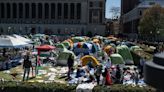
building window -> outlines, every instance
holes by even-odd
[[[99,7],[103,7],[103,2],[101,1],[99,1]]]
[[[9,3],[5,4],[7,5],[7,18],[10,18],[11,12],[11,7]]]
[[[29,18],[29,3],[25,3],[25,18]]]
[[[19,5],[19,18],[23,18],[23,4],[21,3],[17,4]]]
[[[75,11],[74,10],[75,6],[74,3],[71,3],[70,8],[70,13],[71,11],[70,16],[71,17],[69,18],[74,19],[75,15],[74,16]]]
[[[38,18],[42,19],[40,18],[42,18],[42,13],[43,7],[41,3],[39,3],[38,6]]]
[[[4,18],[5,17],[5,13],[4,9],[5,11],[4,3],[1,3],[0,6],[1,12],[0,10],[1,14],[1,18]]]
[[[51,5],[51,18],[54,19],[55,19],[55,14],[56,10],[55,12],[56,7],[55,9],[55,4],[53,2]]]
[[[64,3],[64,19],[68,19],[68,4],[66,3]]]
[[[60,3],[59,2],[57,8],[58,6],[58,19],[61,19],[62,13],[62,4]]]
[[[49,4],[47,3],[45,3],[45,19],[48,19],[49,17]]]
[[[32,18],[36,18],[36,5],[37,4],[33,3],[32,3],[31,7],[32,5],[32,11],[31,9],[32,13]]]
[[[92,11],[90,9],[89,14],[89,23],[92,23]]]
[[[92,7],[93,7],[93,2],[89,2],[89,6]]]
[[[81,19],[81,3],[78,3],[77,6],[77,19]]]
[[[140,15],[142,15],[142,11],[140,11]]]
[[[13,11],[13,18],[17,18],[17,7],[16,3],[13,3],[13,9],[12,7]]]
[[[102,10],[100,10],[99,15],[99,22],[102,23],[102,14],[103,16]]]

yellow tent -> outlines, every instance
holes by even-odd
[[[100,65],[99,61],[94,57],[89,55],[85,55],[87,56],[84,56],[81,58],[82,66],[84,66],[88,64],[90,62],[92,62],[93,66],[95,66]]]
[[[95,43],[99,43],[100,45],[100,40],[98,39],[93,39],[94,44]]]
[[[110,54],[114,53],[115,50],[114,49],[112,46],[109,45],[105,47],[104,50],[108,55],[112,55]]]

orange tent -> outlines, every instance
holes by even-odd
[[[95,43],[99,43],[100,45],[100,40],[98,39],[93,39],[94,44]]]
[[[94,57],[89,55],[85,55],[87,56],[83,56],[81,59],[82,66],[84,66],[88,64],[90,62],[92,62],[92,65],[95,66],[100,65],[99,61]]]
[[[105,47],[104,50],[108,55],[112,55],[110,54],[114,53],[115,50],[114,49],[112,46],[109,45]]]

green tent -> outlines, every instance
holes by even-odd
[[[130,46],[130,51],[135,51],[138,50],[136,51],[142,50],[139,46],[132,46],[131,48]]]
[[[85,40],[85,38],[83,37],[73,37],[71,38],[74,43],[79,42],[84,42]]]
[[[123,58],[125,62],[125,64],[134,64],[132,55],[131,54],[129,48],[125,45],[120,45],[122,46],[117,46],[116,49],[118,54],[120,54]]]
[[[58,65],[62,65],[66,66],[67,65],[67,61],[70,55],[72,55],[72,58],[75,59],[76,57],[74,53],[72,51],[68,50],[65,49],[63,52],[60,52],[57,58],[57,63]]]
[[[119,54],[111,54],[110,59],[111,59],[111,63],[114,64],[125,64],[125,63],[122,56]]]
[[[70,46],[70,43],[67,41],[62,42],[62,44],[67,48],[71,47]]]

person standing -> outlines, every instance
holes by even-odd
[[[100,79],[100,77],[102,73],[102,65],[98,65],[96,68],[95,72],[95,76],[97,81],[97,85],[99,85]]]
[[[72,70],[74,63],[74,59],[73,61],[72,55],[69,55],[67,63],[68,67],[68,79],[70,79],[70,74]]]
[[[27,80],[29,79],[30,68],[32,67],[32,64],[30,60],[29,55],[26,56],[23,63],[23,69],[24,69],[23,81],[26,79]],[[26,75],[28,75],[26,76]],[[25,78],[26,77],[26,78]]]

